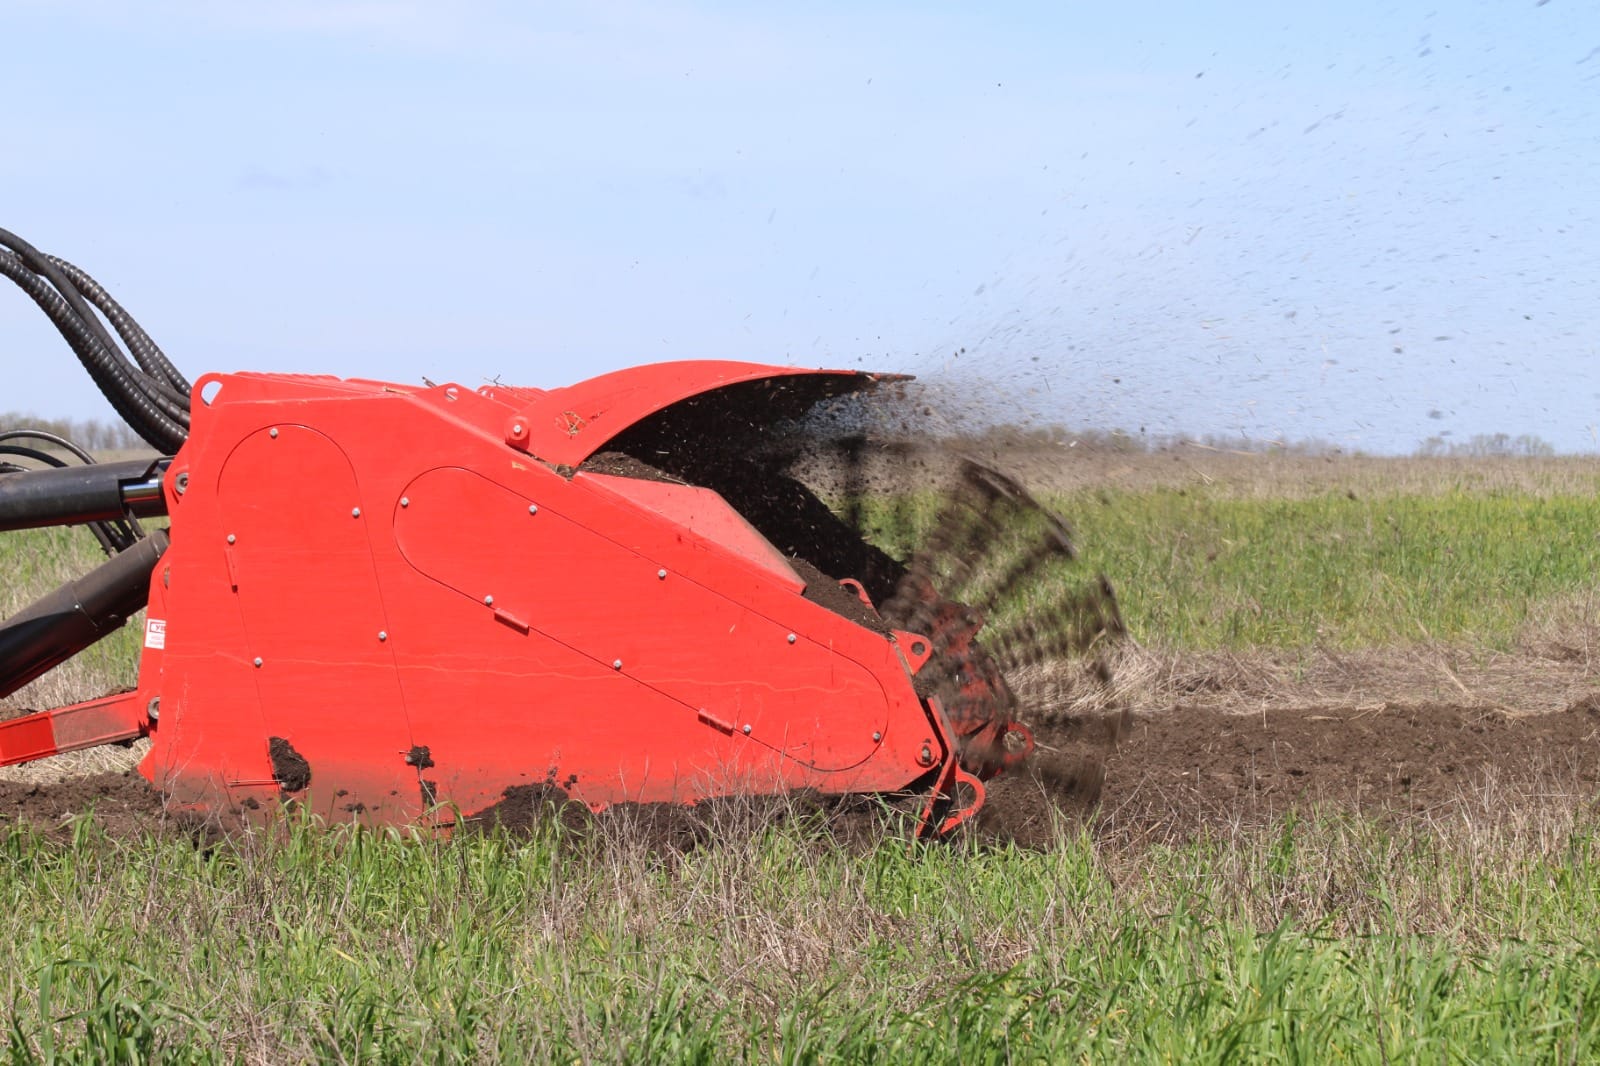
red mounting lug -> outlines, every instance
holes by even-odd
[[[953,747],[946,750],[936,781],[930,792],[917,826],[913,841],[944,836],[968,820],[982,808],[986,798],[986,790],[981,780],[960,767],[958,754]],[[930,698],[925,702],[935,725],[948,734],[949,724],[944,710],[937,698]],[[950,809],[935,826],[934,819],[939,810],[958,801],[957,787],[962,785],[969,789],[973,800],[964,807]],[[1027,737],[1031,744],[1031,732]]]
[[[946,763],[921,815],[914,839],[919,840],[945,836],[970,819],[982,808],[986,798],[986,790],[981,780],[960,768],[953,755]],[[933,817],[942,804],[957,802],[957,788],[962,784],[971,790],[972,801],[964,807],[951,809],[935,827]]]
[[[969,774],[958,766],[954,774],[956,785],[965,785],[972,790],[972,801],[968,806],[952,810],[940,825],[937,832],[941,836],[946,835],[975,815],[982,807],[986,798],[986,790],[984,784],[976,777]]]
[[[905,662],[909,673],[915,675],[928,661],[932,656],[932,645],[928,637],[902,630],[894,630],[895,647]]]
[[[862,584],[858,580],[846,578],[839,581],[840,586],[851,592],[868,608],[876,614],[877,610],[869,595]]]

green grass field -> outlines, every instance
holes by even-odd
[[[1349,497],[1340,493],[1301,499],[1239,499],[1208,491],[1160,491],[1137,493],[1079,493],[1050,501],[1074,519],[1088,566],[1114,576],[1126,619],[1141,639],[1182,649],[1325,646],[1352,648],[1435,640],[1506,649],[1530,621],[1593,590],[1600,567],[1600,495],[1528,496],[1455,492],[1427,495]]]
[[[1583,1061],[1600,1052],[1594,825],[1565,826],[1559,843],[1536,845],[1525,827],[1440,836],[1333,818],[1177,847],[1121,852],[1073,831],[1051,852],[938,847],[911,854],[899,841],[854,853],[794,825],[664,863],[622,833],[576,846],[555,836],[411,844],[392,836],[308,830],[199,851],[180,834],[116,842],[84,823],[50,836],[18,828],[0,838],[8,910],[3,921],[12,1061],[365,1061],[885,1062]]]
[[[1509,648],[1529,624],[1591,596],[1600,567],[1600,496],[1459,490],[1365,495],[1336,491],[1314,496],[1242,496],[1226,487],[1158,488],[1133,491],[1101,488],[1042,494],[1040,501],[1069,520],[1079,552],[1079,573],[1104,573],[1113,580],[1128,628],[1141,642],[1182,651],[1320,646],[1347,649],[1441,640],[1495,649]],[[902,554],[925,535],[936,511],[932,497],[869,509],[867,527],[875,538]],[[1048,604],[1051,587],[1045,582],[1000,605],[999,618]]]
[[[1247,829],[1220,824],[1195,839],[1151,844],[1064,824],[1057,847],[1042,852],[978,845],[845,847],[801,820],[753,833],[730,825],[723,844],[676,858],[653,853],[622,824],[579,840],[555,828],[531,839],[473,835],[447,844],[311,827],[202,845],[175,828],[109,836],[90,819],[0,829],[0,979],[12,1062],[1034,1062],[1581,1062],[1600,1058],[1600,823],[1593,800],[1574,805],[1531,792],[1486,800],[1469,817],[1399,821],[1335,811]],[[1112,577],[1136,639],[1177,652],[1403,645],[1424,640],[1503,650],[1530,625],[1585,604],[1595,588],[1600,502],[1580,492],[1424,485],[1386,494],[1364,484],[1360,493],[1236,492],[1223,487],[1074,490],[1051,499],[1075,522],[1085,564]],[[0,541],[14,584],[52,580],[93,544],[32,533]],[[121,640],[73,677],[84,694],[131,679],[132,640]]]

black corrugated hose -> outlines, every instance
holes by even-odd
[[[87,273],[65,261],[42,253],[10,232],[0,228],[0,273],[14,281],[50,318],[118,414],[150,445],[168,455],[178,450],[188,433],[190,385],[132,317]],[[98,316],[97,309],[116,333],[115,338]]]

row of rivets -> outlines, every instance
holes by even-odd
[[[409,496],[402,496],[399,503],[402,508],[408,508],[410,504]],[[539,509],[537,504],[530,504],[527,512],[531,515],[537,515]],[[359,507],[353,511],[354,515],[359,516]]]

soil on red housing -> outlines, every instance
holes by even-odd
[[[547,782],[507,787],[501,801],[466,820],[460,827],[470,831],[490,831],[497,828],[516,834],[527,834],[554,819],[570,830],[581,830],[588,822],[588,810],[569,797],[566,790]]]

